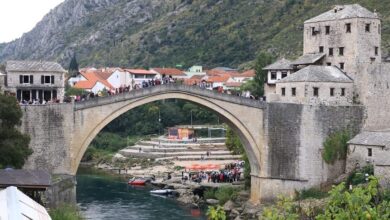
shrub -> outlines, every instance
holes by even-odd
[[[323,144],[324,149],[322,155],[322,157],[326,163],[331,164],[338,160],[341,160],[346,158],[347,150],[347,143],[349,139],[350,141],[350,135],[348,131],[342,131],[340,132],[336,132],[332,134],[327,138]]]
[[[215,198],[218,199],[220,204],[225,204],[228,200],[232,200],[236,199],[238,191],[238,189],[237,188],[229,187],[221,187],[217,189],[215,193]]]
[[[209,188],[205,190],[203,195],[204,197],[204,199],[216,199],[215,192],[216,190],[212,188]]]
[[[82,220],[84,219],[76,206],[67,204],[64,204],[52,210],[49,213],[52,219],[53,220]]]
[[[374,169],[372,165],[369,165],[357,170],[356,170],[349,175],[347,181],[347,185],[356,185],[361,184],[367,182],[366,179],[366,175],[367,173],[369,177],[370,176],[374,174]]]
[[[310,198],[319,199],[327,197],[328,193],[321,190],[322,189],[314,188],[308,188],[310,189],[305,189],[298,192],[297,190],[296,195],[296,199],[301,200]]]
[[[223,207],[219,206],[215,207],[213,206],[209,206],[206,214],[209,220],[226,220],[226,214],[224,210],[223,211]]]
[[[295,207],[292,199],[291,198],[283,197],[278,197],[278,201],[276,205],[274,206],[268,207],[263,210],[262,217],[261,219],[283,220],[287,219],[290,220],[295,220],[299,219],[299,215],[297,213],[297,207]]]

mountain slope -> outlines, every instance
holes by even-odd
[[[138,66],[142,67],[157,66],[172,66],[176,64],[187,66],[197,63],[210,66],[230,66],[234,67],[242,63],[253,60],[258,52],[262,50],[270,52],[277,56],[294,57],[301,54],[303,21],[330,9],[332,5],[346,3],[359,3],[370,10],[378,9],[382,19],[383,30],[382,35],[384,56],[390,53],[390,0],[372,0],[344,1],[326,0],[322,1],[310,0],[275,0],[271,1],[263,0],[67,0],[44,17],[31,32],[25,34],[18,40],[5,44],[0,44],[0,62],[10,59],[40,59],[60,61],[67,68],[71,56],[76,53],[81,66],[99,66],[103,65],[122,66]]]

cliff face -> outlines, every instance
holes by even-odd
[[[334,4],[340,4],[349,2],[332,0],[323,1],[293,0],[265,1],[261,0],[66,0],[50,12],[39,22],[33,30],[25,34],[19,39],[12,42],[0,45],[0,63],[10,59],[29,59],[36,60],[40,59],[58,61],[66,68],[69,64],[70,58],[76,53],[80,66],[99,66],[104,65],[148,67],[153,66],[173,66],[177,64],[188,66],[197,63],[212,66],[235,66],[253,60],[260,50],[271,52],[276,56],[294,57],[300,54],[302,50],[302,35],[303,21],[327,10]],[[390,19],[390,5],[380,0],[358,0],[359,4],[373,11],[376,7],[381,14],[383,25],[383,51],[385,57],[390,49]]]

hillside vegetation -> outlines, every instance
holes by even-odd
[[[0,44],[0,62],[10,59],[40,59],[60,61],[66,68],[75,51],[81,66],[131,66],[135,67],[170,66],[181,64],[185,67],[195,64],[202,64],[210,67],[223,66],[235,66],[252,61],[260,51],[267,51],[278,57],[284,56],[292,58],[301,54],[302,49],[303,21],[328,10],[335,4],[358,3],[372,11],[376,9],[381,14],[383,31],[382,42],[384,57],[388,56],[390,49],[390,0],[357,0],[353,1],[339,0],[276,0],[270,1],[256,0],[98,0],[67,0],[53,10],[31,31],[18,40],[5,44]]]

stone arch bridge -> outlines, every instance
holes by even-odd
[[[75,175],[82,157],[94,137],[109,123],[122,114],[138,106],[155,101],[167,99],[182,99],[198,104],[215,112],[239,135],[249,159],[251,168],[251,199],[254,203],[271,199],[281,193],[293,193],[295,189],[317,185],[328,181],[341,172],[342,168],[337,165],[329,166],[323,163],[319,152],[322,142],[330,132],[330,128],[341,127],[351,123],[359,128],[361,122],[357,118],[362,112],[361,107],[331,107],[322,109],[318,107],[279,103],[269,104],[255,100],[219,93],[193,86],[187,86],[176,84],[167,84],[133,91],[112,96],[91,99],[83,102],[37,106],[21,106],[24,113],[21,130],[31,135],[30,145],[34,151],[24,167],[34,169],[44,169],[56,174],[68,174]]]

